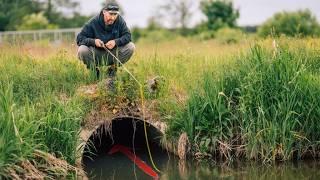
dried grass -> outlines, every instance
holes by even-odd
[[[78,179],[86,179],[86,174],[82,169],[75,167],[67,163],[65,160],[59,159],[52,155],[48,153],[38,150],[37,149],[34,153],[35,160],[31,161],[25,160],[18,164],[6,168],[5,172],[8,179],[15,179],[19,180],[21,179],[25,180],[26,179],[31,180],[35,179],[39,180],[46,179],[67,179],[70,174],[74,174]]]

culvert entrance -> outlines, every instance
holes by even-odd
[[[89,140],[84,149],[82,161],[84,169],[87,173],[89,179],[134,179],[136,175],[136,179],[151,179],[152,171],[158,174],[155,169],[154,169],[150,160],[146,143],[144,128],[144,123],[141,119],[126,117],[113,119],[111,124],[104,124],[97,128],[97,130],[90,136]],[[163,149],[160,144],[160,140],[163,134],[156,128],[148,123],[146,123],[147,125],[148,140],[154,162],[157,165],[165,164],[169,159],[167,151]]]

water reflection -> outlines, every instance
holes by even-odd
[[[263,165],[260,163],[247,162],[221,163],[201,163],[193,161],[181,161],[177,158],[159,150],[156,150],[153,155],[155,162],[162,172],[160,174],[160,179],[167,180],[175,180],[179,179],[184,180],[197,180],[201,179],[205,180],[212,179],[259,179],[263,180],[276,179],[282,179],[286,180],[297,179],[320,179],[320,162],[315,160],[313,161],[305,161],[282,163]],[[135,166],[127,157],[120,153],[111,156],[106,153],[95,158],[94,161],[87,159],[85,163],[86,165],[86,171],[89,172],[90,179],[143,179],[152,179]],[[148,164],[152,167],[146,152],[136,151],[137,155]]]
[[[173,159],[171,159],[163,170],[163,174],[161,175],[161,179],[171,180],[172,179],[177,179],[188,180],[201,179],[205,180],[210,179],[262,179],[260,180],[279,179],[289,180],[296,179],[320,179],[320,170],[319,172],[320,165],[320,161],[308,161],[292,162],[273,164],[268,165],[259,163],[239,162],[231,163],[198,163],[193,161],[189,161],[183,162]]]

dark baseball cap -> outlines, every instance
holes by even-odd
[[[111,13],[119,13],[119,5],[115,2],[110,2],[108,3],[107,3],[105,7],[102,9],[106,10]]]

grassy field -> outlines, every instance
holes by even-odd
[[[148,79],[159,76],[160,82],[156,93],[145,92],[146,99],[159,102],[157,110],[161,115],[161,120],[166,122],[169,126],[166,137],[176,141],[181,133],[186,132],[192,144],[192,153],[202,157],[221,157],[225,159],[244,158],[268,161],[296,159],[319,156],[320,144],[320,78],[320,39],[277,39],[275,44],[272,39],[243,41],[233,44],[222,44],[216,41],[199,41],[181,38],[165,42],[152,43],[140,41],[137,45],[137,52],[126,66],[143,85]],[[70,168],[65,171],[49,166],[44,155],[39,160],[39,152],[48,153],[74,166],[77,157],[78,135],[84,115],[89,111],[92,105],[89,101],[76,95],[76,88],[86,84],[98,83],[93,76],[77,58],[75,46],[65,46],[57,47],[41,43],[17,46],[2,46],[0,52],[0,175],[12,177],[32,172],[32,166],[53,177],[69,175],[75,175],[76,169]],[[124,95],[131,99],[140,99],[138,86],[121,67],[118,78],[117,95]]]

